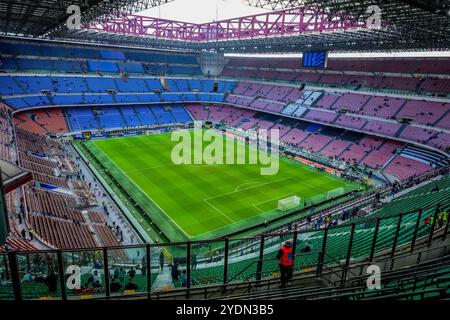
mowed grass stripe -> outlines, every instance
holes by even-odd
[[[342,180],[314,170],[292,161],[280,161],[280,170],[275,176],[260,176],[261,165],[174,165],[171,160],[171,150],[176,143],[170,141],[170,133],[161,135],[139,136],[90,141],[87,145],[95,153],[102,153],[112,160],[110,166],[117,166],[124,175],[115,178],[130,179],[141,191],[142,195],[136,194],[138,202],[144,205],[150,203],[142,199],[146,194],[170,217],[154,217],[161,214],[149,207],[147,212],[156,221],[163,224],[158,226],[173,240],[181,240],[187,237],[194,238],[216,229],[215,235],[220,236],[227,226],[238,224],[245,221],[257,222],[260,215],[261,219],[268,218],[260,213],[264,211],[273,211],[277,206],[279,199],[295,194],[303,198],[310,198],[340,187],[355,187]],[[183,231],[175,232],[173,227],[166,227],[170,224],[170,219]],[[130,186],[130,181],[124,181],[125,185]],[[113,174],[119,170],[111,170]]]
[[[96,157],[103,163],[122,185],[126,189],[133,195],[134,200],[141,204],[142,207],[149,211],[154,212],[160,211],[164,216],[164,223],[162,223],[161,216],[154,215],[152,219],[159,218],[155,221],[159,221],[159,225],[164,225],[165,232],[178,237],[184,234],[183,238],[187,239],[192,237],[183,229],[169,216],[163,210],[157,203],[153,201],[147,193],[133,180],[107,155],[95,145],[90,146],[92,152],[96,153]]]

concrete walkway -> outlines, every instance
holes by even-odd
[[[91,173],[84,161],[76,157],[77,154],[71,145],[64,145],[67,154],[72,158],[80,172],[80,176],[84,176],[84,181],[90,186],[90,190],[95,196],[99,204],[105,203],[107,209],[109,214],[104,216],[110,225],[114,223],[119,226],[122,231],[124,240],[122,244],[127,245],[137,244],[140,243],[139,238],[135,233],[133,229],[122,215],[119,208],[118,209],[101,184]]]
[[[163,271],[159,273],[154,282],[152,286],[152,290],[159,291],[164,290],[162,289],[174,288],[172,281],[171,273],[170,270],[170,266],[164,266]]]

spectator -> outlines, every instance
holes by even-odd
[[[102,269],[102,265],[100,261],[98,260],[96,260],[94,265],[94,269]]]
[[[34,232],[32,228],[30,228],[29,227],[28,232],[31,242],[34,238]]]
[[[98,270],[94,270],[93,279],[94,286],[98,287],[101,286],[102,282],[101,276],[99,274]]]
[[[131,278],[130,280],[125,286],[125,290],[137,290],[138,288],[136,284],[132,282]]]
[[[441,228],[443,227],[445,222],[446,222],[447,218],[447,213],[445,211],[441,211],[438,216],[438,227]]]
[[[23,277],[21,281],[23,283],[28,282],[32,282],[34,279],[33,275],[32,275],[30,270],[28,269],[24,276]]]
[[[4,270],[0,270],[0,288],[4,287],[5,277],[5,275],[3,271]]]
[[[308,242],[302,250],[301,248],[301,252],[304,253],[310,252],[312,250],[312,246],[311,242]]]
[[[146,270],[147,268],[146,261],[144,261],[141,266],[141,273],[143,277],[146,277]],[[144,258],[143,260],[145,260]]]
[[[117,280],[118,278],[119,280],[119,269],[117,268],[115,268],[113,272],[113,278]]]
[[[119,270],[118,277],[120,282],[123,282],[125,277],[125,272],[122,266]]]
[[[276,257],[279,263],[281,283],[280,288],[284,288],[286,287],[286,283],[292,278],[293,266],[293,261],[292,242],[288,239],[283,246],[282,245]]]
[[[128,275],[131,281],[132,280],[133,280],[136,274],[136,272],[133,266],[129,272],[128,271]]]
[[[114,276],[111,280],[110,287],[110,292],[119,292],[121,290],[122,286],[121,284],[117,282],[117,278],[115,277]]]
[[[189,281],[192,286],[194,283],[193,279],[191,278],[190,282],[188,279],[186,270],[183,270],[181,275],[180,278],[181,283],[182,287],[187,287],[187,283],[188,285]]]
[[[171,269],[171,273],[172,281],[178,281],[179,279],[178,262],[174,262]]]
[[[196,254],[192,254],[194,255],[191,255],[191,268],[192,270],[196,269],[197,265],[197,258]]]
[[[161,271],[163,271],[164,263],[164,255],[162,250],[161,250],[159,258],[160,265]]]
[[[45,280],[45,284],[46,284],[50,293],[56,293],[57,291],[57,282],[58,282],[56,273],[52,270],[51,269]]]
[[[427,218],[423,220],[423,221],[425,225],[430,225],[430,227],[433,223],[434,217],[431,216]]]

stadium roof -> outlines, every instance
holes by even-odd
[[[13,34],[37,36],[42,35],[50,31],[59,26],[64,25],[71,13],[67,13],[69,6],[76,5],[80,7],[82,16],[84,21],[90,21],[107,16],[114,16],[119,13],[130,13],[141,12],[149,8],[173,1],[175,0],[68,0],[0,0],[0,32],[6,34]]]
[[[45,0],[41,1],[21,0],[0,0],[0,32],[7,34],[19,34],[37,37],[128,45],[144,46],[148,48],[171,49],[179,49],[195,51],[210,50],[222,52],[300,52],[314,49],[340,51],[438,50],[450,48],[450,0],[362,0],[358,1],[342,0],[238,0],[246,5],[268,9],[272,19],[295,21],[302,15],[302,9],[315,10],[317,16],[340,25],[336,28],[289,32],[272,32],[276,29],[280,29],[278,22],[263,26],[262,18],[246,17],[247,29],[261,28],[260,32],[251,33],[226,29],[243,19],[223,20],[221,25],[212,23],[201,25],[190,17],[182,20],[192,23],[184,25],[169,19],[176,19],[173,15],[164,21],[163,9],[156,14],[154,7],[162,5],[176,9],[177,0],[90,0],[88,6],[84,0]],[[65,24],[68,16],[67,5],[78,3],[81,7],[83,30],[69,30]],[[366,11],[370,5],[378,5],[381,10],[383,24],[381,29],[369,29],[362,26],[372,13]],[[131,14],[147,16],[152,15],[154,19],[147,19],[147,25],[139,25],[141,32],[124,31],[122,27],[132,20],[134,24],[139,18]],[[164,25],[149,33],[149,25]],[[225,17],[217,12],[215,16],[220,19]],[[193,7],[192,11],[206,11]],[[236,0],[227,0],[237,5]],[[219,4],[218,7],[224,8],[225,4]],[[242,15],[237,9],[236,16]],[[206,30],[209,34],[200,34]]]
[[[245,16],[268,12],[273,10],[265,8],[250,6],[246,0],[174,0],[173,2],[160,6],[154,7],[138,13],[139,15],[158,18],[195,23],[206,23],[214,21],[235,18],[238,16]]]
[[[1,178],[3,185],[3,190],[7,193],[32,180],[31,173],[25,171],[14,164],[10,162],[0,159],[0,166]]]

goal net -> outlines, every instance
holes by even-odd
[[[278,201],[278,209],[282,211],[286,211],[294,208],[300,206],[301,200],[301,198],[297,196],[294,195],[294,196],[289,197]]]
[[[345,190],[343,187],[339,187],[341,188],[334,189],[327,192],[327,200],[335,198],[343,194],[344,194]]]

